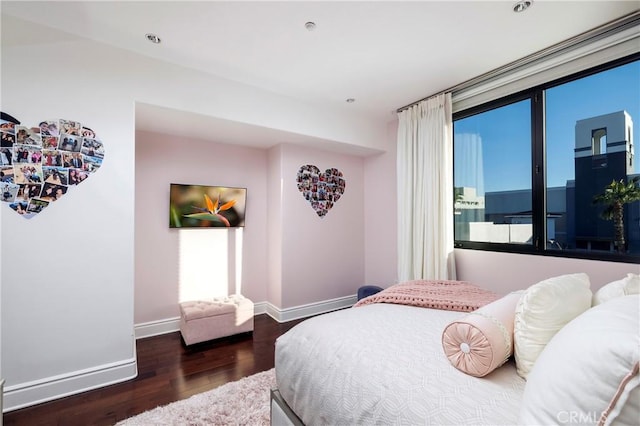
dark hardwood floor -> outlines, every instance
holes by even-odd
[[[252,374],[270,369],[274,366],[274,345],[276,338],[303,320],[280,324],[265,314],[255,316],[254,332],[185,347],[179,332],[137,340],[138,377],[129,381],[7,413],[3,417],[4,426],[17,425],[112,425],[119,421],[150,409],[200,393]]]

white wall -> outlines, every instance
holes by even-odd
[[[84,43],[36,44],[2,48],[2,109],[28,125],[37,125],[41,120],[65,118],[79,121],[94,130],[106,145],[106,158],[99,171],[33,219],[27,220],[11,211],[6,204],[0,206],[6,212],[2,217],[2,369],[6,380],[4,409],[26,405],[59,395],[130,378],[136,375],[135,348],[133,333],[133,218],[134,122],[131,96],[119,82],[127,71],[124,67],[107,72],[113,64],[126,62],[127,58],[116,52],[107,50],[94,57],[92,47]]]

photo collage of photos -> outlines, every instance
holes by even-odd
[[[51,203],[59,199],[66,194],[70,187],[80,184],[101,167],[104,156],[104,145],[96,136],[93,130],[82,126],[79,122],[61,119],[41,122],[38,127],[29,127],[0,119],[0,200],[9,204],[14,211],[26,218],[30,218],[39,213]]]
[[[310,202],[312,207],[320,217],[324,217],[328,212],[344,193],[346,184],[342,172],[335,168],[328,169],[323,173],[315,165],[302,165],[298,171],[297,178],[297,185],[298,189],[303,195],[306,200]]]

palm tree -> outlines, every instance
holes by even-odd
[[[464,199],[463,188],[461,187],[454,187],[454,204]]]
[[[640,177],[635,177],[627,183],[622,179],[618,181],[614,180],[606,186],[604,192],[595,196],[593,200],[594,204],[604,204],[605,208],[601,214],[602,218],[606,220],[613,220],[615,235],[614,245],[619,253],[625,252],[624,221],[623,213],[624,205],[630,203],[640,200],[640,188],[638,184]]]

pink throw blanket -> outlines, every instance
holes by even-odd
[[[357,307],[375,303],[391,303],[445,310],[470,312],[498,299],[499,295],[467,282],[446,280],[415,280],[393,285],[380,292],[360,300],[353,307]]]

